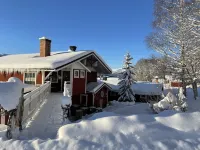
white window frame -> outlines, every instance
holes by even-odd
[[[86,74],[85,71],[86,70],[80,70],[80,78],[85,78],[85,74]],[[82,74],[83,72],[84,74],[84,75]]]
[[[31,74],[29,73],[34,74],[35,74],[34,84],[32,85],[36,85],[36,78],[37,80],[36,75],[37,75],[36,72],[24,72],[23,83],[27,84],[29,83],[25,83],[26,81],[26,74]]]
[[[80,72],[79,71],[81,70],[74,70],[74,78],[79,78]],[[78,72],[78,75],[75,74],[75,72]]]

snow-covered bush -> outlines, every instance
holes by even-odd
[[[160,101],[159,102],[154,104],[150,106],[155,113],[159,113],[165,110],[170,110],[183,111],[183,112],[187,111],[188,106],[186,102],[186,98],[183,93],[183,88],[180,88],[179,91],[178,98],[170,92]]]
[[[135,75],[133,71],[134,67],[130,64],[132,64],[131,61],[133,59],[128,52],[126,56],[125,55],[124,68],[123,66],[124,71],[120,74],[120,78],[119,76],[120,82],[118,84],[120,88],[119,90],[119,94],[120,96],[118,100],[119,101],[131,101],[135,102],[135,99],[134,94],[132,88],[132,84],[136,83],[135,82],[135,80],[133,76]]]
[[[16,108],[16,106],[17,106],[19,102],[19,98],[21,97],[22,88],[24,88],[24,86],[22,82],[22,81],[17,78],[16,78],[13,77],[9,78],[7,82],[0,82],[0,103],[3,108],[7,110],[10,110]]]

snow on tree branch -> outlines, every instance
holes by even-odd
[[[118,100],[121,101],[132,101],[134,102],[135,100],[134,93],[132,89],[132,84],[134,84],[136,80],[134,78],[134,69],[133,71],[134,67],[132,65],[131,60],[133,59],[128,52],[125,56],[125,58],[123,66],[124,71],[120,74],[120,82],[118,84],[120,88],[119,90],[119,94],[120,96]]]

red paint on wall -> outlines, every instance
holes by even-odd
[[[79,72],[79,78],[74,78],[74,69],[73,72],[73,83],[72,96],[73,94],[72,99],[72,103],[75,104],[80,104],[80,94],[84,94],[86,89],[86,85],[85,81],[86,83],[86,78],[80,78],[80,69]]]
[[[93,72],[89,73],[88,71],[87,76],[87,83],[92,82],[97,82],[97,72]]]
[[[8,80],[10,77],[14,77],[19,78],[23,83],[23,74],[21,73],[15,72],[13,73],[0,73],[0,81],[8,81]]]
[[[103,87],[95,94],[94,103],[96,107],[100,107],[100,100],[103,100],[103,107],[106,107],[107,103],[108,93],[108,88],[105,86]],[[104,93],[102,97],[101,92],[103,92]]]
[[[8,121],[9,115],[7,111],[6,110],[6,112],[1,114],[0,117],[0,124],[5,124],[6,126]]]
[[[171,87],[182,87],[182,83],[180,82],[171,82]]]
[[[42,84],[42,73],[40,71],[37,75],[36,82],[36,84]]]

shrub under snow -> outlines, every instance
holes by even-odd
[[[178,98],[170,92],[160,101],[159,102],[152,105],[151,104],[151,108],[152,108],[154,112],[159,113],[165,110],[171,110],[182,111],[186,111],[188,106],[186,102],[186,98],[183,93],[183,89],[181,88],[180,88],[178,96]]]
[[[7,82],[0,82],[0,104],[4,109],[9,110],[16,108],[17,104],[19,103],[19,99],[21,95],[21,91],[24,86],[22,82],[17,78],[12,77],[10,78],[9,78]]]

